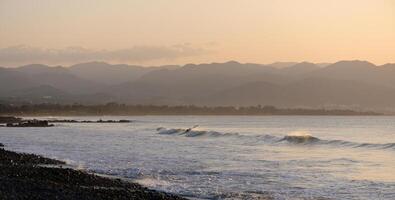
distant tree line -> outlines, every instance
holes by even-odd
[[[0,114],[3,115],[81,115],[380,115],[379,113],[371,112],[362,112],[350,110],[343,110],[337,109],[333,110],[321,109],[287,108],[277,108],[273,106],[254,106],[242,107],[224,106],[210,107],[189,105],[185,106],[148,105],[130,105],[114,103],[109,103],[102,105],[88,105],[74,104],[70,105],[54,104],[15,105],[9,104],[0,104]]]

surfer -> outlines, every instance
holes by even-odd
[[[200,125],[196,125],[190,128],[187,128],[184,132],[184,134],[189,132],[193,129],[198,127]]]

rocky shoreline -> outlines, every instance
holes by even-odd
[[[0,116],[0,127],[52,127],[55,125],[52,123],[130,123],[133,121],[124,119],[118,120],[102,120],[102,119],[94,121],[92,120],[82,120],[80,121],[76,120],[60,119],[48,120],[28,119],[24,119],[12,116]]]
[[[0,143],[0,199],[9,200],[40,199],[51,199],[64,200],[68,199],[83,200],[124,200],[129,199],[181,200],[185,198],[174,195],[148,189],[136,183],[129,182],[118,179],[113,179],[99,176],[82,171],[62,167],[66,162],[47,158],[38,155],[13,152],[3,149],[4,145]],[[44,165],[59,166],[57,167],[48,167]]]
[[[48,122],[53,123],[130,123],[133,121],[129,120],[124,120],[126,119],[118,120],[102,120],[102,119],[94,121],[95,120],[80,120],[82,121],[74,120],[60,119],[57,119],[53,120],[48,120]]]

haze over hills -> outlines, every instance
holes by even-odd
[[[316,64],[307,62],[297,63],[277,63],[266,65],[246,63],[244,64],[233,61],[222,63],[218,63],[178,66],[143,67],[122,64],[114,65],[102,62],[94,62],[77,64],[69,67],[58,66],[54,67],[36,64],[22,66],[17,68],[0,68],[0,98],[3,102],[20,103],[77,103],[92,104],[114,102],[132,104],[181,105],[203,105],[210,106],[229,105],[234,106],[271,105],[281,107],[336,108],[345,108],[387,111],[395,111],[395,64],[389,64],[378,66],[368,62],[355,60],[356,61],[342,61],[322,67],[323,64]]]
[[[88,63],[83,63],[74,65],[68,68],[72,74],[73,74],[87,80],[94,81],[99,83],[111,85],[114,84],[119,84],[124,82],[136,80],[144,74],[149,72],[153,70],[152,68],[146,67],[126,65],[125,64],[113,65],[103,62],[90,62]]]

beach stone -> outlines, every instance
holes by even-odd
[[[24,200],[33,199],[44,200],[48,199],[67,200],[125,200],[133,199],[164,200],[181,200],[185,198],[174,195],[148,189],[136,183],[128,182],[117,179],[112,179],[99,176],[89,173],[68,168],[52,167],[43,167],[42,164],[51,165],[62,165],[66,162],[47,158],[38,155],[30,154],[18,153],[2,149],[0,149],[0,199],[5,200],[17,199]]]

